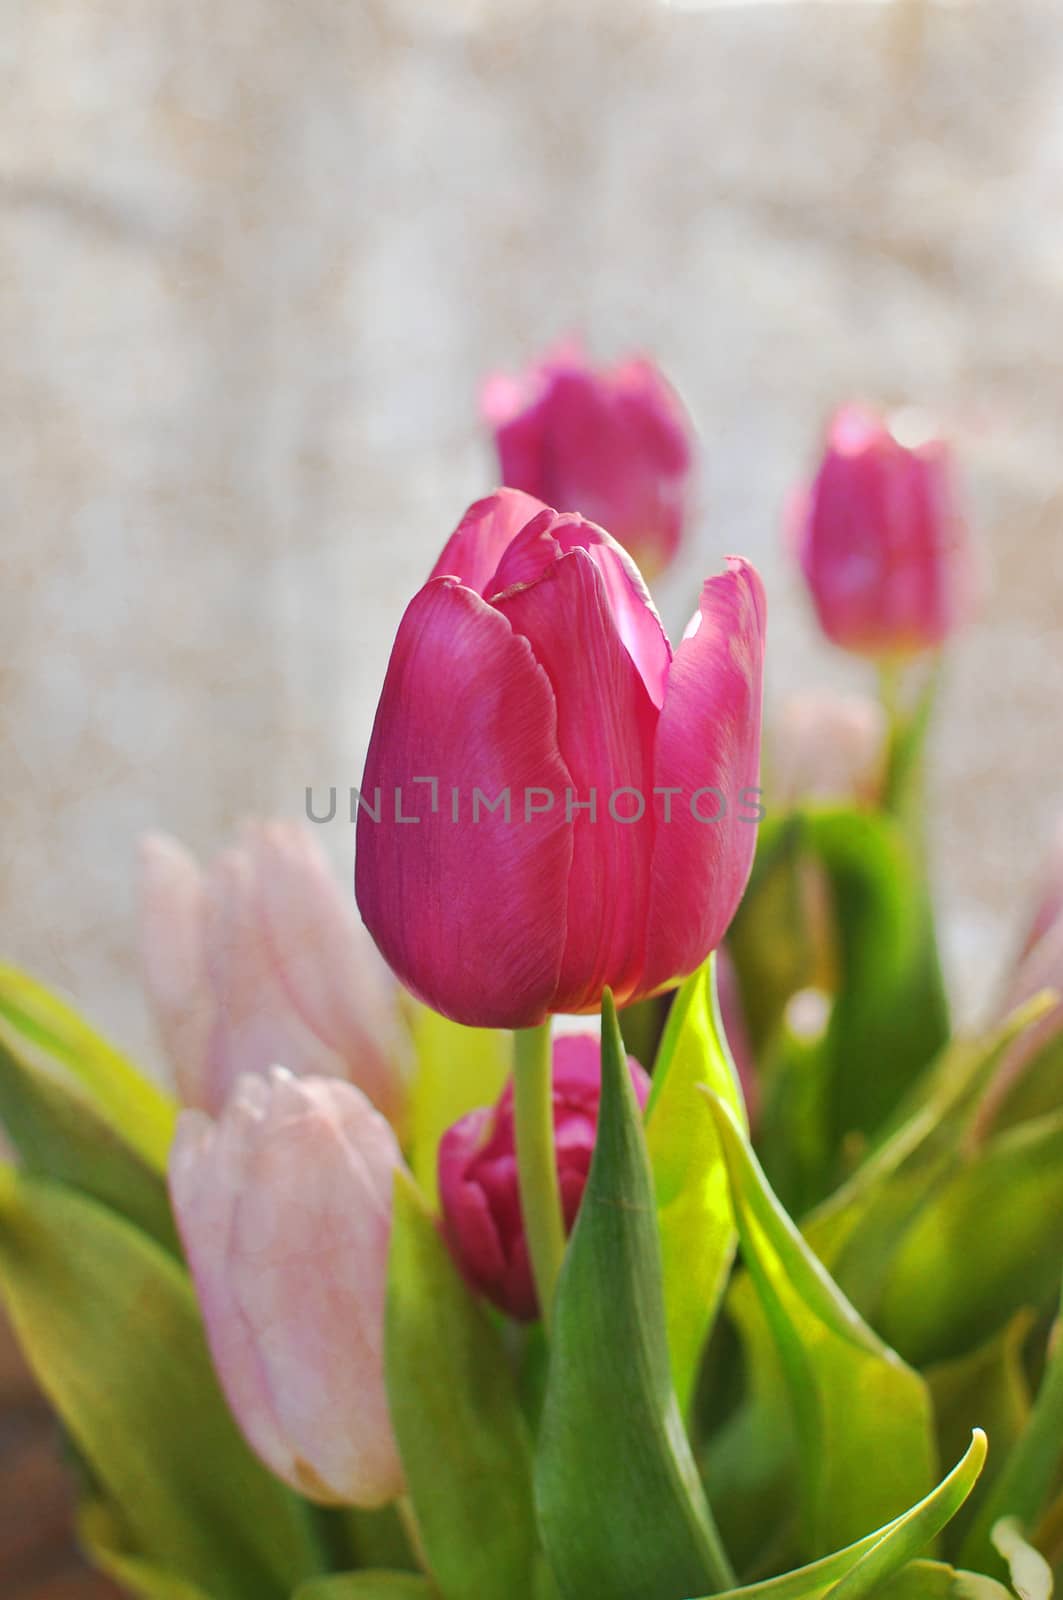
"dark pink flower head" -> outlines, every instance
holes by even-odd
[[[446,1233],[456,1258],[472,1286],[509,1314],[522,1320],[533,1320],[539,1312],[523,1225],[519,1196],[512,1085],[510,1081],[496,1105],[473,1111],[452,1126],[441,1139],[438,1158],[439,1186]],[[595,1141],[601,1085],[600,1042],[594,1035],[560,1036],[553,1045],[553,1112],[557,1166],[566,1232],[574,1225],[588,1175]],[[628,1057],[629,1072],[640,1106],[645,1109],[651,1080],[634,1057]]]
[[[825,454],[810,492],[800,498],[792,530],[797,554],[824,632],[837,645],[867,655],[904,654],[939,646],[970,612],[973,596],[972,570],[965,525],[957,507],[950,452],[942,439],[930,438],[908,445],[898,436],[903,430],[854,405],[839,410],[830,426]]]
[[[696,969],[724,935],[748,878],[755,838],[765,601],[755,569],[736,557],[703,587],[699,611],[674,656],[637,569],[611,536],[576,515],[559,515],[514,490],[503,490],[469,510],[431,577],[406,610],[393,647],[366,761],[357,839],[356,887],[363,919],[394,971],[427,1005],[467,1025],[521,1027],[538,1024],[550,1013],[596,1011],[607,985],[620,1005],[659,991]]]
[[[691,512],[695,459],[693,428],[679,398],[652,361],[632,357],[610,368],[592,369],[577,345],[564,345],[516,379],[496,373],[485,381],[481,401],[484,418],[494,430],[502,481],[564,511],[578,512],[606,527],[630,553],[648,578],[660,573],[675,556]]]

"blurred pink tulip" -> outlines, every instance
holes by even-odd
[[[595,1011],[608,985],[621,1005],[659,991],[694,970],[723,937],[747,880],[755,844],[765,601],[757,572],[738,557],[703,587],[699,612],[674,656],[636,567],[610,536],[584,519],[543,509],[513,536],[528,504],[505,489],[469,511],[429,581],[408,606],[392,651],[365,767],[356,859],[357,898],[366,923],[392,968],[430,1007],[469,1025],[519,1027],[540,1023],[548,1013]]]
[[[674,559],[690,516],[695,455],[693,427],[676,393],[650,360],[630,358],[611,368],[592,369],[577,346],[563,346],[516,379],[496,373],[485,381],[481,401],[483,416],[494,431],[502,480],[507,486],[526,491],[562,511],[578,512],[606,527],[629,552],[649,579],[657,575]]]
[[[439,1187],[446,1232],[455,1256],[472,1286],[503,1310],[520,1320],[533,1320],[539,1313],[521,1214],[514,1124],[513,1087],[510,1081],[496,1105],[472,1111],[443,1135],[438,1151]],[[553,1043],[553,1114],[558,1175],[566,1232],[573,1226],[587,1180],[595,1139],[601,1087],[600,1044],[596,1035],[562,1035]],[[651,1080],[636,1060],[628,1056],[628,1067],[639,1104],[645,1109]]]
[[[1060,997],[1040,1019],[1023,1030],[1009,1047],[987,1093],[980,1116],[981,1125],[988,1125],[1032,1062],[1063,1033],[1063,821],[1058,825],[1040,877],[1040,893],[1017,960],[1006,987],[997,1013],[999,1020],[1043,991],[1050,990]]]
[[[774,737],[771,748],[772,798],[778,807],[789,808],[809,800],[874,804],[880,795],[885,776],[888,731],[886,714],[879,702],[863,695],[822,692],[790,696],[784,703],[774,727]]]
[[[240,1078],[218,1122],[195,1110],[182,1113],[169,1164],[172,1203],[201,1307],[213,1361],[231,1409],[250,1444],[272,1471],[304,1495],[323,1503],[378,1507],[403,1493],[403,1475],[388,1413],[383,1370],[384,1311],[394,1172],[402,1163],[394,1132],[358,1089],[335,1079],[297,1079],[281,1068]]]
[[[283,822],[248,823],[239,844],[223,853],[206,874],[174,839],[150,835],[141,845],[141,953],[146,985],[183,1102],[218,1114],[236,1077],[281,1063],[298,1075],[336,1076],[355,1082],[388,1118],[400,1119],[404,1096],[402,1039],[393,981],[361,928],[354,906],[336,883],[316,842],[300,825]]]
[[[892,425],[869,412],[852,405],[839,411],[830,426],[825,454],[812,488],[797,506],[792,531],[798,557],[825,634],[835,643],[856,652],[874,656],[898,655],[940,646],[969,613],[973,596],[973,578],[965,525],[957,509],[950,454],[942,440],[930,437],[910,446],[902,442],[904,415]]]

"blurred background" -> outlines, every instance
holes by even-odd
[[[1063,792],[1063,15],[1056,0],[665,4],[657,0],[300,0],[184,0],[5,0],[0,38],[0,495],[3,499],[0,844],[3,954],[72,992],[99,1024],[150,1063],[160,1058],[134,981],[133,855],[139,832],[161,826],[209,854],[246,813],[302,813],[305,786],[355,785],[397,618],[467,503],[494,485],[496,468],[476,413],[477,380],[490,367],[517,367],[560,334],[581,330],[598,357],[651,351],[681,391],[701,431],[705,484],[697,536],[659,593],[668,624],[682,627],[702,576],[733,550],[759,564],[770,592],[769,707],[798,686],[871,687],[860,665],[821,643],[779,538],[788,493],[813,462],[826,413],[849,396],[929,405],[956,440],[984,565],[984,612],[951,653],[932,770],[932,839],[949,972],[966,1014],[977,1010],[1007,959]],[[346,877],[354,845],[341,817],[321,833]]]

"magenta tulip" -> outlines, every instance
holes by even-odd
[[[183,1112],[171,1156],[170,1183],[173,1206],[201,1307],[214,1365],[233,1413],[251,1446],[274,1472],[301,1493],[321,1503],[379,1506],[403,1493],[403,1475],[389,1417],[383,1370],[384,1316],[394,1174],[402,1162],[393,1130],[355,1086],[333,1079],[299,1079],[276,1067],[266,1076],[241,1077],[217,1123],[199,1111]]]
[[[703,586],[700,609],[674,656],[637,569],[611,537],[584,519],[543,508],[514,534],[529,505],[506,489],[471,510],[399,626],[375,721],[362,785],[356,860],[357,896],[364,920],[395,972],[430,1006],[466,1025],[537,1026],[549,1013],[597,1010],[607,986],[621,1005],[662,990],[688,974],[721,942],[748,877],[755,841],[765,601],[756,571],[737,557]]]
[[[538,1305],[522,1218],[518,1179],[512,1082],[504,1090],[496,1106],[473,1111],[451,1127],[441,1139],[438,1156],[439,1188],[446,1233],[454,1254],[470,1284],[508,1314],[525,1321],[538,1317]],[[600,1045],[595,1035],[566,1035],[553,1041],[553,1115],[557,1169],[565,1228],[571,1231],[583,1196],[595,1141],[601,1086]],[[629,1071],[640,1106],[646,1107],[651,1082],[637,1060],[628,1056]]]
[[[674,558],[690,518],[695,458],[693,427],[676,393],[650,360],[630,358],[611,368],[593,370],[577,347],[564,347],[516,379],[497,374],[486,381],[481,409],[494,431],[502,480],[506,485],[523,490],[562,511],[578,512],[606,527],[630,553],[647,577],[657,576]]]
[[[404,1102],[403,1040],[396,1003],[398,990],[360,926],[348,894],[341,892],[312,836],[295,823],[248,823],[239,845],[223,853],[206,874],[176,841],[159,835],[143,840],[141,855],[141,950],[146,985],[183,1102],[217,1114],[237,1076],[282,1063],[298,1075],[336,1076],[356,1082],[385,1115],[399,1120]]]
[[[908,446],[886,422],[854,405],[839,411],[831,424],[825,455],[814,483],[800,505],[793,527],[797,554],[825,634],[838,645],[871,656],[901,655],[938,647],[967,616],[972,600],[972,577],[965,525],[957,508],[949,448],[937,438]]]

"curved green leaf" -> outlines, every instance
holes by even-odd
[[[94,1566],[113,1579],[138,1600],[213,1600],[204,1589],[157,1567],[126,1550],[123,1545],[119,1519],[102,1501],[90,1501],[81,1507],[77,1519],[77,1530],[80,1543]]]
[[[962,1460],[928,1496],[892,1521],[848,1546],[797,1570],[716,1596],[714,1600],[818,1600],[828,1595],[839,1600],[862,1600],[930,1543],[960,1507],[976,1481],[986,1456],[986,1439],[977,1429]],[[843,1586],[859,1573],[860,1579],[849,1592]],[[939,1568],[951,1578],[957,1577],[950,1568]],[[1002,1592],[994,1584],[986,1596]]]
[[[121,1509],[126,1542],[137,1558],[221,1600],[281,1600],[297,1582],[320,1568],[304,1506],[253,1457],[228,1413],[210,1362],[190,1281],[174,1260],[129,1223],[72,1190],[0,1170],[0,1291],[33,1370],[109,1502]]]
[[[977,1480],[986,1456],[987,1445],[984,1433],[976,1429],[966,1455],[932,1493],[893,1525],[827,1593],[826,1600],[867,1600],[878,1588],[931,1543],[963,1504]]]
[[[387,1311],[386,1360],[390,1411],[428,1564],[447,1600],[534,1600],[535,1568],[541,1560],[535,1522],[530,1446],[511,1371],[497,1330],[458,1274],[445,1244],[414,1183],[402,1172],[396,1178]]]
[[[929,1398],[924,1381],[879,1340],[842,1295],[774,1196],[730,1108],[710,1091],[704,1091],[726,1160],[743,1258],[774,1339],[789,1393],[799,1454],[806,1545],[811,1556],[845,1545],[865,1527],[881,1523],[926,1493],[934,1478],[934,1443]]]
[[[84,1085],[105,1117],[150,1166],[163,1173],[177,1118],[177,1104],[86,1023],[76,1011],[42,985],[14,967],[0,967],[0,1016],[16,1031],[70,1071]]]
[[[536,1474],[541,1533],[560,1593],[567,1600],[607,1594],[610,1600],[676,1600],[726,1584],[728,1571],[683,1429],[669,1367],[653,1189],[641,1122],[611,1001],[607,997],[602,1016],[602,1093],[596,1147],[585,1192],[558,1284]]]
[[[713,1124],[701,1112],[698,1084],[707,1084],[725,1099],[744,1121],[745,1114],[738,1081],[719,1017],[715,991],[715,956],[680,987],[670,1012],[656,1065],[646,1119],[646,1140],[655,1186],[668,1340],[673,1380],[681,1411],[687,1412],[702,1350],[718,1307],[734,1255],[735,1233],[726,1174]]]
[[[17,1150],[22,1170],[77,1188],[123,1215],[175,1255],[181,1254],[163,1178],[98,1113],[89,1099],[69,1081],[25,1060],[8,1046],[0,1032],[0,1122]]]

